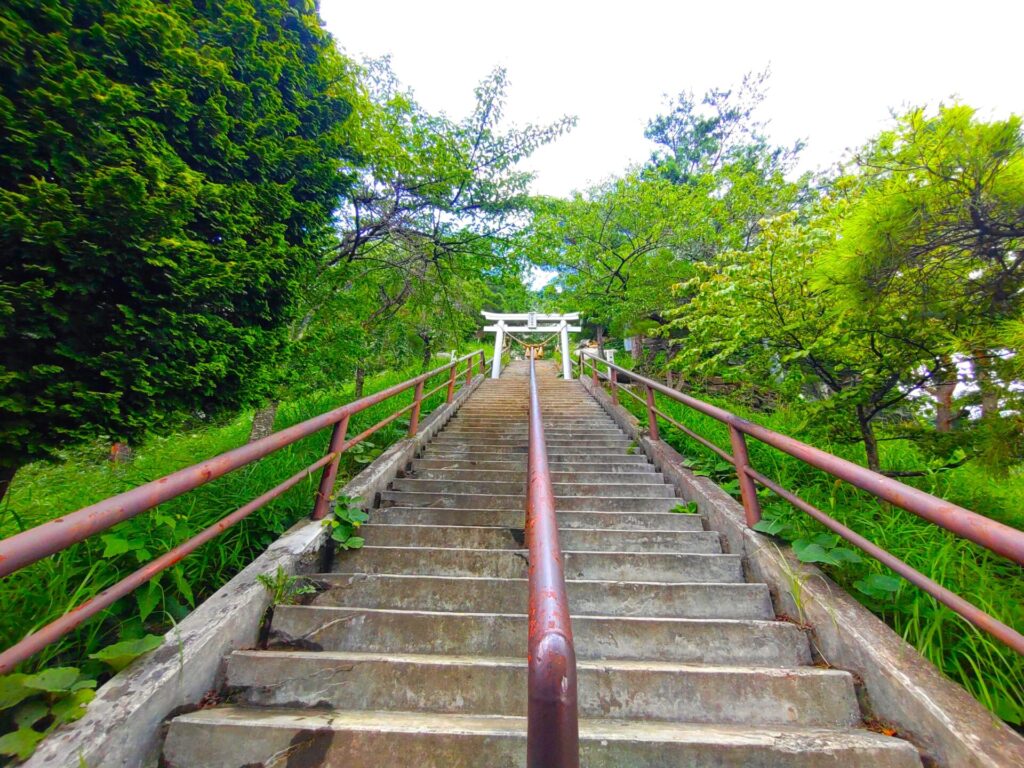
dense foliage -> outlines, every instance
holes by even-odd
[[[545,297],[554,306],[584,309],[599,338],[607,328],[616,339],[633,338],[633,365],[745,416],[1019,528],[1024,450],[1021,369],[1024,316],[1024,140],[1019,117],[984,123],[964,104],[909,111],[827,177],[794,179],[787,171],[795,149],[770,147],[755,120],[760,81],[750,77],[737,94],[712,89],[699,105],[685,93],[649,125],[648,136],[663,146],[646,164],[568,201],[541,201],[530,242],[541,264],[558,272]],[[1002,718],[1024,723],[1024,660],[872,561],[859,555],[805,515],[763,490],[764,532],[792,542],[800,559],[822,564],[837,580]],[[1013,627],[1024,623],[1021,568],[808,468],[799,461],[754,443],[750,449],[756,468]],[[736,494],[738,487],[732,467],[670,427],[664,433],[702,471]],[[728,448],[724,427],[675,403],[664,403],[677,420]]]
[[[341,125],[349,112],[350,73],[311,5],[280,0],[216,3],[88,0],[77,2],[15,0],[0,11],[0,444],[0,466],[8,471],[78,438],[104,433],[114,440],[138,438],[148,427],[194,410],[237,405],[261,387],[267,363],[273,360],[292,312],[299,273],[325,246],[337,200],[349,181],[336,170],[345,150]]]

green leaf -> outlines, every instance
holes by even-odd
[[[37,700],[27,702],[16,709],[13,718],[16,725],[20,727],[29,728],[49,714],[50,710],[44,702]]]
[[[79,669],[70,667],[57,667],[32,675],[27,676],[23,681],[25,686],[41,691],[52,692],[65,692],[70,691],[80,675]]]
[[[342,547],[346,549],[358,549],[364,546],[364,540],[362,537],[352,536],[342,542]]]
[[[36,690],[28,687],[24,684],[25,679],[30,676],[20,673],[16,673],[0,677],[0,710],[5,710],[11,708],[30,696],[35,695]]]
[[[102,557],[108,559],[144,547],[144,543],[139,540],[126,540],[114,534],[108,534],[100,537],[105,544],[105,548]]]
[[[763,518],[752,526],[754,530],[771,535],[778,535],[783,531],[787,529],[788,525],[783,521],[779,519],[771,519]]]
[[[873,598],[881,600],[890,598],[899,588],[901,583],[899,579],[888,575],[874,573],[869,575],[864,579],[854,582],[854,587],[863,594]]]
[[[90,654],[89,658],[101,661],[109,665],[115,672],[123,669],[136,658],[160,646],[163,642],[163,638],[155,635],[146,635],[145,637],[133,640],[128,640],[120,642],[102,649],[96,653]]]
[[[136,600],[138,605],[140,616],[140,620],[144,622],[161,601],[162,595],[162,590],[159,585],[159,575],[147,583],[146,586],[136,592]]]
[[[69,696],[63,697],[51,707],[51,712],[54,717],[54,721],[49,730],[53,729],[65,723],[77,720],[85,715],[88,703],[92,701],[96,694],[95,690],[89,689],[80,689]]]
[[[0,754],[13,756],[22,760],[27,759],[33,752],[37,743],[43,738],[43,734],[28,728],[22,727],[13,732],[6,734],[0,738]]]
[[[819,544],[807,540],[801,539],[793,542],[793,549],[800,561],[806,563],[820,563],[837,564],[837,561],[830,554],[830,553]]]

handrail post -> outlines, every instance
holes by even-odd
[[[339,467],[341,448],[345,440],[350,416],[345,415],[334,426],[328,448],[328,454],[332,453],[336,454],[329,464],[324,467],[316,497],[313,511],[311,516],[315,521],[325,518],[330,509],[330,504]]]
[[[591,360],[592,383],[595,387],[599,386],[599,378],[596,358]]]
[[[466,360],[467,366],[467,370],[465,376],[465,385],[467,386],[471,383],[473,375],[473,371],[475,364],[475,354],[474,356]]]
[[[412,437],[416,435],[419,425],[420,412],[422,403],[422,398],[424,387],[424,381],[420,381],[415,387],[414,396],[414,402],[410,419],[410,424],[408,433],[408,437]]]
[[[613,404],[617,406],[619,405],[619,400],[617,390],[617,373],[614,369],[610,369],[610,393]]]
[[[457,372],[457,365],[453,360],[451,365],[447,392],[446,397],[446,404],[450,404],[452,402],[454,395]]]
[[[657,442],[660,438],[655,409],[654,389],[649,385],[645,385],[646,395],[646,401],[648,417],[648,427],[650,439]]]
[[[579,748],[576,662],[558,532],[553,488],[548,463],[535,371],[535,351],[530,349],[530,385],[528,470],[526,506],[526,539],[529,552],[528,665],[527,768],[579,768]]]
[[[747,526],[752,527],[761,520],[761,509],[754,482],[747,471],[750,467],[749,457],[744,435],[735,425],[729,424],[730,441],[733,452],[733,457],[738,479],[742,503],[744,509]]]

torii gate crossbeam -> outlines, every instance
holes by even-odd
[[[505,334],[513,332],[526,333],[558,333],[560,337],[560,346],[563,364],[563,378],[567,380],[572,377],[568,338],[568,333],[578,333],[582,330],[580,326],[569,325],[569,321],[578,321],[579,313],[552,314],[534,313],[495,313],[483,311],[482,316],[494,324],[483,327],[484,332],[495,332],[495,351],[492,366],[492,378],[498,378],[501,370],[501,357]]]

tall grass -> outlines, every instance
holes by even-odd
[[[1015,629],[1024,631],[1024,569],[910,513],[878,501],[874,497],[749,437],[748,447],[753,467],[930,577]],[[944,672],[1000,717],[1019,727],[1024,721],[1024,659],[902,579],[893,592],[868,588],[871,574],[895,575],[865,555],[861,561],[822,566],[832,577]],[[1019,470],[1007,478],[993,478],[980,466],[968,464],[956,469],[908,481],[921,489],[1019,529],[1024,529],[1024,476]],[[837,445],[809,434],[804,421],[783,408],[769,414],[752,413],[724,399],[702,396],[706,400],[776,431],[796,437],[846,459],[864,464],[861,446]],[[660,422],[661,437],[693,462],[693,468],[717,481],[725,489],[738,497],[738,487],[732,467],[672,426]],[[759,493],[765,517],[786,524],[785,538],[792,540],[830,533],[820,524],[763,488]],[[728,426],[660,395],[657,406],[680,423],[729,451]],[[907,440],[882,442],[882,465],[895,470],[915,470],[927,464],[926,459]],[[619,401],[645,421],[646,413],[634,399],[623,395]]]
[[[320,458],[326,451],[330,430],[324,430],[50,557],[6,577],[0,587],[0,642],[5,648],[108,587],[151,559],[213,524],[232,511]],[[151,633],[161,634],[248,564],[285,530],[310,513],[320,475],[316,473],[150,582],[24,664],[21,671],[31,672],[57,664],[89,668],[88,655],[109,644]],[[61,463],[37,463],[21,469],[0,509],[0,538],[13,534],[244,444],[249,435],[253,413],[246,412],[223,424],[150,439],[138,448],[131,464],[107,462],[102,445],[67,450]],[[274,429],[283,429],[354,399],[351,384],[280,404]],[[372,454],[406,435],[407,415],[368,438],[374,447],[343,454],[339,470],[338,488],[358,472]],[[414,395],[410,389],[351,418],[348,435],[355,435],[409,403]],[[365,394],[379,391],[419,374],[418,367],[372,377],[366,381]],[[424,401],[421,414],[425,415],[444,401],[444,389]],[[440,375],[427,384],[428,389],[442,382]]]

